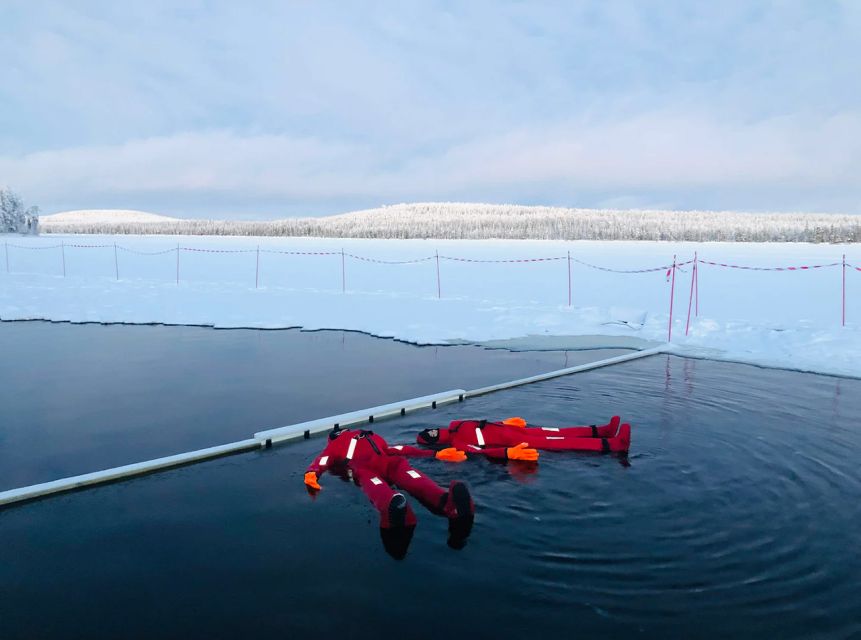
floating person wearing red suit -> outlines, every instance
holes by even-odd
[[[617,415],[608,424],[561,428],[528,426],[523,418],[511,418],[498,422],[483,420],[453,420],[448,429],[425,429],[416,438],[421,445],[452,445],[440,450],[422,449],[406,445],[391,446],[381,437],[371,431],[335,428],[329,435],[327,445],[306,470],[304,481],[310,492],[315,493],[321,489],[319,478],[326,471],[351,478],[359,485],[380,515],[381,536],[386,550],[396,558],[404,558],[417,521],[413,511],[400,489],[412,495],[431,512],[449,518],[449,546],[462,549],[471,530],[474,516],[474,504],[467,486],[461,481],[452,481],[447,491],[407,463],[407,457],[430,457],[451,462],[461,462],[467,458],[467,452],[492,458],[533,462],[539,458],[538,449],[566,451],[627,452],[630,444],[630,424],[621,424]]]
[[[515,417],[496,422],[485,420],[456,420],[451,422],[448,428],[425,429],[417,435],[417,443],[427,445],[441,445],[461,451],[501,459],[509,458],[508,448],[516,447],[555,451],[588,451],[606,453],[613,452],[624,453],[629,450],[631,437],[630,424],[621,423],[619,416],[613,416],[609,423],[600,426],[596,425],[565,427],[544,427],[528,425],[523,418]]]
[[[320,490],[319,477],[327,471],[352,478],[362,489],[379,514],[381,533],[386,550],[396,558],[404,557],[416,523],[416,517],[405,496],[392,485],[410,494],[432,512],[449,518],[449,547],[462,548],[471,530],[474,514],[474,506],[469,490],[463,482],[452,481],[447,491],[422,473],[411,467],[406,457],[429,457],[452,462],[460,462],[466,459],[466,454],[451,447],[438,451],[403,445],[391,446],[380,436],[370,431],[335,428],[329,435],[327,446],[313,461],[306,470],[304,482],[313,494]],[[511,459],[537,459],[537,451],[512,447]]]

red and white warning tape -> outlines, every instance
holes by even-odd
[[[383,260],[364,257],[352,254],[346,253],[344,255],[351,258],[362,261],[381,264],[399,265],[406,264],[414,264],[433,260],[436,256],[432,256],[410,260],[396,261]]]
[[[440,255],[439,258],[443,260],[474,263],[516,263],[539,262],[566,260],[567,256],[555,257],[519,259],[472,259],[457,257],[446,256]]]
[[[714,266],[744,270],[763,271],[787,271],[808,270],[841,266],[843,262],[837,262],[822,264],[798,266],[778,267],[760,267],[740,265],[725,263],[721,263],[699,259],[698,262],[705,264]]]

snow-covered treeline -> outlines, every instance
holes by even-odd
[[[861,241],[861,216],[828,214],[631,210],[585,209],[461,203],[416,203],[395,205],[321,218],[293,218],[270,221],[191,220],[174,219],[169,221],[148,222],[118,221],[114,222],[43,220],[41,229],[48,233],[210,235],[253,236],[330,237],[382,239],[520,239],[583,240],[629,240],[844,243]]]
[[[12,232],[23,233],[38,233],[39,227],[39,208],[34,206],[26,208],[21,198],[11,190],[0,188],[0,233]]]

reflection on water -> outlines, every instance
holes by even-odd
[[[382,630],[411,637],[467,636],[476,638],[543,637],[852,638],[861,634],[858,582],[861,559],[857,503],[861,482],[857,462],[861,447],[861,382],[713,362],[659,356],[490,395],[373,425],[390,443],[412,443],[418,430],[454,419],[522,415],[534,423],[553,425],[600,421],[617,412],[634,425],[628,465],[613,456],[545,452],[536,468],[477,459],[459,465],[421,458],[412,463],[443,486],[458,478],[470,484],[478,510],[467,546],[452,550],[445,520],[422,513],[403,560],[393,560],[381,543],[376,515],[353,484],[329,481],[314,501],[301,484],[304,468],[325,443],[320,439],[224,459],[22,506],[0,513],[0,541],[5,554],[0,569],[0,636],[6,637],[66,637],[70,628],[85,637],[280,637],[298,635],[377,638]]]

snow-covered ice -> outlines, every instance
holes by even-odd
[[[773,267],[842,263],[828,268],[792,271],[754,271],[699,265],[699,316],[692,311],[690,334],[685,336],[692,272],[689,264],[676,270],[672,346],[677,353],[841,375],[861,376],[861,270],[846,269],[846,327],[841,326],[844,252],[848,264],[861,266],[861,250],[855,245],[716,243],[389,240],[132,236],[49,236],[37,238],[0,237],[8,245],[9,273],[0,260],[0,319],[38,319],[79,322],[183,324],[263,328],[350,329],[422,344],[466,341],[518,348],[571,348],[573,336],[596,336],[590,344],[651,344],[667,342],[670,286],[665,270],[624,274],[600,270],[581,263],[619,270],[656,268],[690,260],[696,251],[702,260],[748,266]],[[562,258],[535,262],[464,262],[450,258],[481,260]],[[425,260],[408,264],[382,264],[351,256],[387,261]],[[568,303],[568,251],[571,255],[571,307]],[[274,251],[317,252],[329,255],[284,255]],[[258,245],[260,249],[259,287],[255,287]],[[181,247],[178,285],[175,248]],[[212,253],[195,250],[239,251],[245,253]],[[80,248],[72,245],[105,245],[99,248]],[[158,255],[141,255],[137,252],[165,252]]]

